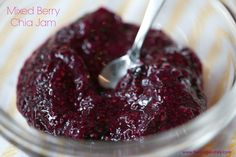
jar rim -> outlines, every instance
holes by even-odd
[[[236,115],[236,109],[234,105],[236,101],[236,85],[234,80],[232,87],[229,92],[225,95],[214,105],[202,114],[185,124],[159,134],[143,137],[135,141],[121,142],[114,142],[92,141],[80,140],[76,141],[61,137],[56,137],[43,133],[31,133],[27,131],[18,124],[1,109],[0,110],[0,123],[2,126],[0,133],[11,142],[20,148],[27,151],[36,153],[43,152],[40,150],[48,150],[46,155],[50,154],[53,155],[57,153],[66,154],[73,156],[77,156],[79,154],[83,155],[92,151],[95,154],[103,154],[104,150],[108,153],[112,153],[116,152],[119,153],[119,150],[125,151],[128,155],[131,151],[136,154],[141,154],[148,150],[158,152],[159,155],[163,153],[163,157],[188,148],[197,149],[212,139],[231,122]],[[228,8],[223,5],[223,2],[217,1],[220,8],[227,13],[231,24],[235,26],[235,22],[230,13]],[[236,34],[236,28],[233,28],[233,33]],[[28,146],[31,146],[29,151]],[[236,73],[236,66],[234,70]],[[225,116],[224,119],[220,117]],[[73,152],[69,151],[73,149]]]

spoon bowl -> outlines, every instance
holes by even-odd
[[[116,59],[111,62],[103,69],[102,73],[98,76],[98,80],[100,85],[106,88],[112,88],[114,89],[120,80],[127,72],[127,70],[138,66],[142,65],[142,63],[138,61],[138,62],[133,63],[128,54],[127,54],[123,56],[117,59]]]
[[[150,28],[159,12],[165,1],[166,0],[149,0],[149,3],[147,8],[141,25],[139,29],[132,47],[128,50],[126,55],[122,56],[119,58],[112,61],[106,65],[98,77],[98,81],[101,86],[105,88],[109,88],[114,89],[122,77],[127,73],[128,69],[136,67],[141,65],[140,59],[140,50],[143,44],[145,38]]]

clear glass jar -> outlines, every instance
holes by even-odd
[[[180,45],[186,45],[194,49],[201,60],[204,68],[204,76],[205,92],[208,97],[208,110],[193,120],[181,126],[163,133],[151,136],[147,136],[139,141],[127,142],[113,142],[77,141],[52,136],[39,132],[28,126],[22,116],[17,112],[16,105],[16,89],[17,77],[22,66],[25,60],[31,53],[36,48],[53,33],[63,26],[80,17],[87,12],[90,12],[99,7],[103,6],[119,14],[126,21],[139,24],[148,1],[126,0],[113,1],[105,0],[84,0],[52,1],[40,0],[42,1],[24,0],[9,0],[3,1],[0,5],[0,29],[1,33],[0,58],[0,130],[1,135],[9,141],[24,151],[32,156],[74,156],[78,157],[87,156],[100,156],[104,157],[119,156],[142,156],[153,157],[159,156],[163,157],[168,156],[199,156],[209,154],[213,156],[220,155],[229,155],[233,152],[228,151],[226,147],[232,137],[235,127],[233,126],[236,113],[236,88],[235,84],[236,64],[236,24],[232,15],[233,11],[229,4],[226,8],[222,1],[216,0],[193,1],[179,0],[167,0],[153,27],[165,30]],[[26,15],[11,15],[11,7],[27,8],[36,7],[52,8],[60,9],[59,15],[39,15],[28,12]],[[39,27],[31,26],[29,21],[33,21],[39,18],[49,21],[55,21],[55,25],[53,24]]]

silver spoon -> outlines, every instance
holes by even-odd
[[[142,46],[147,33],[154,21],[154,20],[159,12],[165,1],[166,0],[149,0],[149,3],[147,8],[141,25],[137,34],[134,42],[132,46],[127,52],[127,54],[119,58],[112,61],[104,67],[104,68],[98,77],[98,80],[101,86],[105,88],[110,88],[114,89],[122,77],[126,74],[128,69],[136,67],[141,65],[140,59],[140,50]]]

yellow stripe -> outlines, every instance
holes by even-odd
[[[15,26],[12,26],[10,23],[10,19],[14,18],[18,18],[22,19],[26,17],[26,15],[18,14],[20,15],[15,15],[10,18],[3,27],[0,31],[0,34],[4,34],[8,32],[11,32],[13,28],[14,30]],[[7,39],[7,36],[1,36],[0,39],[0,43],[4,43],[2,42]],[[46,6],[50,5],[53,1],[49,1],[51,2],[46,4],[48,5],[44,5]]]
[[[235,134],[232,138],[230,145],[229,145],[227,150],[230,150],[232,152],[226,156],[228,157],[232,157],[234,155],[235,157],[236,153],[236,136]]]
[[[216,60],[220,53],[220,42],[221,42],[218,37],[217,39],[216,37],[216,41],[214,41],[212,47],[209,52],[207,57],[203,60],[204,65],[203,74],[204,85],[206,85],[206,82],[207,84],[210,76],[210,70],[213,68],[215,60]],[[210,100],[208,100],[208,102],[209,108],[212,104],[212,101]]]
[[[209,52],[206,58],[204,58],[204,62],[209,65],[213,65],[213,63],[218,57],[220,53],[221,43],[220,45],[221,41],[220,38],[216,37],[215,39],[217,40],[212,43],[214,43],[209,51]],[[220,34],[216,35],[218,36],[222,35]]]
[[[214,95],[213,95],[211,100],[209,100],[209,103],[213,105],[214,104],[222,97],[225,92],[225,89],[227,85],[230,75],[230,69],[232,61],[230,56],[228,56],[227,59],[227,63],[228,63],[221,78],[218,82],[220,82],[217,85]]]
[[[11,157],[15,156],[18,152],[18,150],[14,147],[11,145],[10,146],[6,148],[6,149],[1,155],[1,157]]]
[[[9,19],[0,31],[0,34],[5,34],[12,31],[14,28],[15,27],[11,26],[10,21]],[[7,38],[7,36],[1,36],[0,39],[0,43],[3,43]],[[24,15],[18,15],[14,16],[14,18],[23,18],[26,16]]]
[[[215,37],[215,41],[213,41],[213,45],[212,46],[208,52],[208,55],[204,58],[203,63],[204,61],[204,65],[206,65],[206,67],[211,69],[211,66],[213,66],[214,62],[217,58],[219,56],[220,50],[221,47],[220,47],[222,40],[219,39],[230,39],[230,34],[221,28],[220,28],[215,31],[216,33]],[[209,73],[207,73],[206,78],[209,78]]]
[[[7,113],[11,115],[12,117],[17,113],[16,110],[17,112],[16,103],[16,96],[14,95],[11,99],[10,103],[9,104],[8,106],[7,104],[7,109],[5,110],[6,112]]]
[[[214,149],[214,143],[213,142],[209,142],[209,143],[204,146],[204,147],[199,150],[199,152],[203,152],[210,151]],[[201,154],[202,153],[198,154],[198,153],[191,156],[192,157],[206,157],[207,155],[203,153]]]
[[[213,12],[213,9],[209,6],[205,6],[207,7],[202,7],[204,8],[200,11],[199,11],[200,13],[196,19],[196,21],[199,21],[195,23],[193,27],[190,35],[189,36],[189,43],[190,47],[194,47],[196,46],[198,41],[199,41],[199,37],[202,33],[202,28],[204,28],[204,27],[208,21],[211,14],[212,16]]]
[[[40,148],[39,152],[41,155],[44,154],[42,155],[46,154],[44,155],[48,154],[48,151],[42,148]],[[42,141],[45,141],[46,140],[46,136],[43,134],[37,134],[41,137],[38,138]],[[46,146],[49,148],[46,148],[50,150],[50,147],[54,147],[51,145]]]
[[[18,40],[16,44],[15,42],[15,45],[12,45],[12,49],[9,51],[11,52],[8,56],[6,60],[7,62],[2,66],[0,68],[1,79],[0,86],[1,87],[4,82],[4,80],[11,72],[14,66],[16,66],[15,64],[17,60],[21,54],[23,49],[23,47],[22,45],[29,43],[32,36],[31,35],[35,29],[36,28],[31,27],[27,27],[27,30],[23,31],[20,35],[19,33],[19,37],[24,37],[20,39],[22,40]],[[56,2],[54,1],[49,1],[46,6],[54,6],[52,5]]]
[[[60,17],[60,19],[61,17],[60,22],[62,21],[66,21],[66,19],[72,19],[72,15],[74,18],[76,15],[75,13],[79,11],[79,10],[83,5],[85,1],[73,0],[75,1],[70,2],[72,1],[68,1],[68,3],[71,2],[70,7],[66,10],[67,12],[62,14],[64,15]]]
[[[130,7],[133,1],[134,0],[125,0],[127,1],[123,1],[125,2],[118,8],[117,13],[123,17],[125,13]]]
[[[220,39],[229,39],[230,41],[230,34],[221,28],[216,31],[215,41],[213,41],[213,44],[207,56],[204,60],[203,62],[205,67],[204,66],[204,71],[203,78],[206,83],[207,81],[205,80],[209,80],[210,70],[211,69],[212,69],[215,64],[216,59],[219,57],[221,50],[221,44],[222,40]],[[214,94],[212,98],[209,100],[208,105],[210,106],[216,103],[220,97],[223,93],[222,92],[224,84],[221,83],[218,87],[220,87],[216,90],[213,91],[218,91],[218,92]],[[224,73],[225,77],[229,75],[228,74]],[[230,71],[225,71],[228,72]]]
[[[65,141],[63,140],[59,140],[59,144],[61,145],[65,145]],[[62,152],[66,152],[66,148],[64,147],[62,147],[61,150],[58,150]],[[64,157],[66,156],[61,154],[57,157]]]
[[[191,1],[187,0],[179,0],[178,2],[172,10],[173,10],[172,14],[169,19],[167,23],[164,27],[165,30],[167,30],[167,32],[172,32],[174,28],[176,28],[177,23],[181,20],[179,19],[183,17],[182,15],[186,9],[186,8]]]
[[[9,19],[8,19],[6,23],[0,31],[0,34],[3,34],[7,32],[10,32],[12,28],[13,29],[15,27],[11,26],[10,21],[10,19],[14,17],[15,18],[23,18],[27,16],[28,15],[24,15],[20,14],[19,15],[15,15],[13,16]],[[1,36],[0,39],[0,43],[3,43],[3,40],[5,40],[7,36]],[[14,2],[16,3],[20,3],[20,1],[18,2]],[[28,6],[23,6],[26,7]],[[11,16],[10,14],[9,16]]]
[[[222,40],[220,39],[228,39],[230,38],[230,34],[224,30],[220,28],[221,29],[216,30],[216,32],[215,41],[214,41],[212,46],[206,58],[204,58],[203,63],[204,66],[203,77],[205,83],[206,83],[208,79],[209,81],[210,69],[213,69],[213,67],[215,64],[216,59],[218,58],[221,52],[221,44]],[[215,94],[214,94],[211,100],[209,100],[208,105],[210,106],[214,104],[219,98],[220,95],[221,97],[223,93],[222,93],[225,85],[219,85],[217,89],[213,91],[219,91]],[[227,75],[229,74],[225,74],[223,75]],[[228,72],[227,70],[226,72]]]
[[[178,4],[176,10],[178,10],[172,17],[170,21],[167,25],[167,29],[171,31],[179,20],[180,19],[183,12],[183,11],[187,5],[186,3],[189,2],[185,0],[181,0],[184,2],[182,4]],[[211,66],[215,65],[213,63],[217,58],[219,56],[220,44],[217,40],[217,41],[213,43],[219,43],[214,45],[213,46],[206,60],[206,62],[210,62],[211,63],[210,66]],[[28,43],[24,41],[28,41],[30,37],[27,37],[27,38],[16,46],[16,47],[19,46],[17,50],[17,48],[13,48],[14,51],[11,52],[13,52],[17,51],[17,53],[11,54],[7,61],[10,61],[11,59],[11,67],[10,67],[6,65],[6,66],[8,70],[15,66],[13,63],[17,60],[20,51],[18,51],[22,43]],[[125,3],[118,9],[118,13],[122,15],[123,14],[124,14],[126,10],[130,7],[129,5],[131,4],[131,0],[130,0],[126,3]],[[77,10],[78,10],[78,6],[74,5],[71,10],[71,7],[68,12],[67,11],[68,15],[73,15],[73,12]],[[227,67],[227,69],[224,74],[221,80],[223,80],[228,79],[229,75],[229,67]],[[198,18],[201,19],[201,17],[208,15],[209,16],[210,14],[207,10],[206,12],[201,14]],[[194,39],[190,39],[190,45],[196,45],[197,40]],[[3,71],[5,70],[1,68],[0,71],[1,76],[2,74],[6,76],[9,73],[6,73],[7,70]],[[219,88],[224,88],[225,86],[225,81],[220,81],[221,83]],[[200,30],[198,29],[197,29],[193,32],[193,36],[199,35],[198,34]],[[229,34],[225,32],[223,33],[219,35],[218,34],[216,39],[220,39],[218,36],[227,35],[225,34],[229,35]],[[9,27],[4,27],[4,32],[8,31],[9,33],[10,29]],[[234,144],[233,142],[229,148],[231,148],[235,147],[236,143],[236,141]],[[62,17],[63,20],[70,17],[68,17],[67,15]],[[15,101],[13,97],[11,104],[12,106],[14,102]],[[212,97],[218,97],[216,92],[216,94]],[[0,42],[2,42],[3,38],[0,38]],[[30,34],[34,30],[30,30]],[[11,58],[13,58],[13,62],[12,60]],[[1,83],[5,81],[0,82]],[[205,21],[206,17],[204,20]],[[15,59],[14,57],[15,55]]]
[[[232,151],[231,154],[228,154],[227,157],[231,157],[232,155],[236,155],[236,136],[235,134],[232,138],[230,145],[228,146],[228,150]]]

